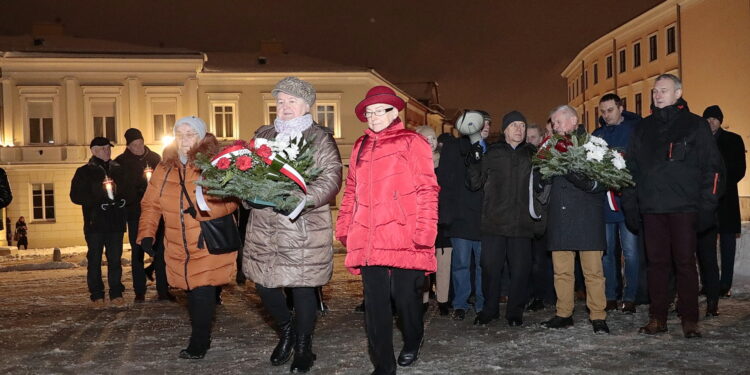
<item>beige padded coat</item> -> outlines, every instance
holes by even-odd
[[[251,208],[248,222],[244,247],[243,270],[247,277],[266,288],[283,287],[312,287],[324,285],[331,279],[333,265],[332,234],[332,221],[329,204],[336,196],[341,187],[342,177],[342,163],[338,148],[329,129],[314,123],[311,127],[304,131],[303,135],[307,141],[312,143],[315,166],[322,169],[320,175],[312,181],[308,181],[307,207],[297,219],[292,221],[282,214],[276,212],[271,208]],[[256,133],[255,138],[275,139],[277,133],[273,126],[263,126]]]

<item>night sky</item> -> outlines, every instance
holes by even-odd
[[[559,74],[582,47],[661,2],[657,0],[600,1],[593,0],[565,1],[449,1],[437,0],[429,1],[279,0],[275,1],[235,0],[138,0],[116,1],[86,0],[0,0],[0,35],[30,34],[33,22],[62,22],[68,36],[112,40],[152,46],[181,47],[205,51],[257,51],[260,40],[275,39],[282,41],[287,52],[315,57],[342,64],[374,68],[393,83],[438,81],[441,105],[449,109],[476,108],[489,110],[498,125],[503,113],[516,109],[526,114],[530,122],[544,122],[551,107],[566,103],[566,84]]]

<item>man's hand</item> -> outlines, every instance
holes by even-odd
[[[154,256],[153,245],[154,238],[152,237],[147,237],[143,238],[140,245],[142,250],[150,256],[152,257]]]
[[[570,172],[564,176],[569,182],[579,189],[584,191],[589,192],[594,189],[594,181],[585,176],[575,172]]]

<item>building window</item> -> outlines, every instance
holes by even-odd
[[[619,58],[618,67],[619,73],[624,73],[626,70],[626,51],[627,50],[623,49],[618,52]]]
[[[675,52],[676,50],[676,31],[675,26],[670,26],[672,27],[667,28],[666,36],[667,38],[667,55],[668,55]]]
[[[635,113],[639,114],[637,115],[642,115],[642,94],[638,93],[636,94],[635,95]]]
[[[33,210],[32,216],[34,221],[50,221],[55,219],[54,198],[54,185],[51,183],[36,183],[32,185],[32,205],[33,203],[32,212]]]
[[[91,104],[91,111],[94,135],[94,137],[104,137],[115,143],[117,139],[115,113],[116,109],[114,100],[109,101],[93,101]]]
[[[658,56],[657,41],[657,36],[656,34],[649,36],[649,61],[654,61],[656,60]]]
[[[54,144],[53,133],[53,105],[52,101],[29,101],[27,107],[27,113],[29,128],[29,144]]]
[[[584,90],[587,90],[588,88],[588,81],[589,83],[588,76],[588,72],[589,71],[585,70],[583,75],[584,81]]]
[[[640,66],[641,64],[641,46],[640,42],[633,44],[633,67],[635,68]]]
[[[337,107],[335,103],[315,103],[316,111],[316,119],[317,123],[330,129],[333,130],[336,128],[336,113]]]
[[[610,55],[606,57],[606,78],[608,79],[612,77],[613,75],[613,59],[612,55]]]
[[[265,118],[267,124],[274,124],[274,122],[277,116],[277,109],[275,101],[271,101],[273,102],[266,102],[266,114]]]
[[[176,99],[166,98],[160,98],[158,99],[154,98],[151,103],[152,124],[153,126],[154,141],[161,141],[166,136],[172,136],[172,129],[176,120],[176,111],[177,103]]]
[[[622,97],[621,100],[622,106],[624,110],[627,110],[627,99],[626,97]]]
[[[212,115],[214,132],[217,138],[233,138],[234,136],[235,112],[235,106],[231,104],[214,104],[212,107],[213,117]]]
[[[593,80],[594,84],[597,84],[598,82],[598,63],[594,63],[593,68]]]

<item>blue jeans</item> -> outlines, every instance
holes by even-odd
[[[482,277],[480,261],[481,251],[481,241],[476,241],[453,237],[454,238],[450,238],[453,248],[451,263],[451,273],[454,295],[452,304],[454,309],[468,309],[468,299],[472,291],[471,278],[471,270],[470,270],[472,255],[473,253],[475,264],[475,311],[481,311],[484,304],[484,300],[481,281]]]
[[[606,280],[605,294],[608,301],[617,300],[617,292],[621,287],[618,280],[618,275],[620,271],[617,266],[617,243],[618,237],[624,260],[624,278],[625,286],[623,291],[622,300],[628,302],[634,302],[637,294],[640,269],[640,253],[638,247],[638,239],[636,235],[629,231],[626,227],[625,222],[620,222],[616,223],[606,223],[606,232],[607,248],[602,260],[604,273]]]

